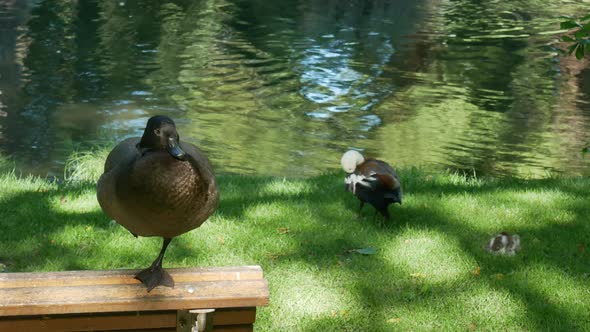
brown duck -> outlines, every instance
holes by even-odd
[[[104,173],[100,178],[97,185],[97,196],[101,207],[105,213],[129,230],[135,236],[158,236],[164,239],[162,248],[159,255],[150,267],[138,273],[135,277],[147,287],[148,292],[158,285],[173,287],[174,283],[172,278],[162,267],[163,256],[172,238],[198,227],[214,212],[218,203],[218,191],[213,170],[206,156],[195,146],[189,143],[181,142],[173,120],[165,116],[154,116],[149,119],[142,137],[129,138],[118,144],[110,153],[105,163]]]
[[[341,157],[341,165],[343,169],[347,174],[345,178],[345,189],[351,192],[360,200],[359,215],[365,203],[371,204],[385,219],[389,219],[388,205],[392,203],[397,203],[402,204],[402,197],[401,182],[399,176],[391,166],[383,161],[371,158],[366,159],[357,151],[353,150],[349,150]]]

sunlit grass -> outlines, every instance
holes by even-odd
[[[111,148],[107,147],[98,147],[89,151],[82,150],[74,152],[66,162],[64,169],[64,178],[69,181],[92,181],[96,182],[98,180],[104,169],[104,162]]]
[[[218,175],[221,197],[219,209],[203,226],[173,240],[164,262],[164,267],[262,265],[271,290],[271,304],[259,310],[256,328],[263,331],[283,331],[498,330],[583,330],[590,326],[590,260],[587,235],[590,231],[590,180],[584,178],[568,179],[552,178],[541,180],[471,178],[456,174],[436,174],[417,169],[401,169],[405,193],[403,206],[391,206],[392,221],[384,222],[366,206],[361,219],[357,218],[358,201],[343,190],[341,174],[328,174],[308,179],[290,179],[233,175]],[[150,264],[159,251],[161,240],[156,238],[135,238],[102,213],[95,199],[95,182],[102,169],[104,153],[98,157],[88,154],[78,155],[70,167],[68,181],[57,184],[33,177],[19,177],[7,170],[0,178],[0,261],[10,271],[40,271],[86,269],[143,268]],[[491,256],[481,248],[488,239],[502,230],[520,234],[523,248],[515,257]],[[375,254],[362,255],[352,250],[362,248],[375,248]]]

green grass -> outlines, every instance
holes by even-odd
[[[202,227],[176,238],[172,243],[164,261],[164,267],[261,265],[269,282],[271,293],[270,305],[259,310],[256,328],[262,331],[318,331],[535,330],[590,330],[590,242],[590,178],[551,178],[539,180],[501,179],[475,179],[453,174],[437,174],[415,169],[400,170],[405,192],[404,205],[390,207],[392,221],[383,224],[378,216],[374,221],[372,208],[366,207],[361,220],[356,218],[357,200],[343,190],[342,174],[329,174],[307,179],[289,179],[233,175],[218,175],[221,197],[219,209]],[[96,201],[94,183],[97,172],[88,169],[61,184],[7,172],[0,176],[0,262],[10,271],[44,271],[86,269],[140,268],[148,266],[158,253],[161,242],[156,238],[135,238],[103,214]],[[488,239],[500,231],[517,232],[522,238],[522,250],[514,257],[490,255],[481,248]],[[360,248],[376,248],[376,254],[362,255],[350,250]],[[88,157],[82,167],[100,164]]]

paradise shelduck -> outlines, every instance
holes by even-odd
[[[135,277],[147,287],[148,292],[158,285],[174,287],[173,278],[162,267],[162,259],[172,238],[198,227],[216,210],[219,195],[213,170],[206,156],[195,145],[180,141],[174,121],[166,116],[154,116],[149,119],[142,137],[129,138],[121,142],[110,152],[105,163],[104,173],[100,178],[97,185],[97,197],[103,211],[117,222],[125,227],[135,236],[154,236],[163,237],[163,244],[159,255],[150,267],[139,272]]]
[[[392,203],[397,203],[402,204],[402,195],[401,182],[399,176],[391,166],[383,161],[371,158],[365,159],[359,151],[349,150],[341,157],[341,165],[343,169],[347,174],[345,178],[345,189],[351,192],[360,200],[359,215],[365,203],[371,204],[385,219],[389,219],[388,205]]]

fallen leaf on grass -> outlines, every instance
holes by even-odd
[[[392,323],[397,324],[401,322],[401,318],[397,317],[396,318],[392,318],[387,320],[388,323]]]
[[[290,229],[287,227],[279,227],[277,230],[279,234],[286,234],[290,233]]]
[[[415,278],[425,278],[427,275],[428,274],[418,273],[412,273],[409,275]]]
[[[471,331],[475,331],[477,327],[474,323],[471,323],[469,329]]]
[[[470,272],[475,276],[480,276],[481,272],[481,268],[479,266],[477,267],[472,271]]]
[[[339,311],[333,310],[332,309],[330,313],[331,317],[338,317],[346,321],[347,320],[349,319],[349,310],[341,310]]]
[[[285,254],[271,253],[267,253],[266,255],[269,259],[274,261],[275,260],[276,260],[284,256],[285,256]]]
[[[349,252],[358,253],[364,255],[372,255],[376,253],[377,251],[377,249],[369,247],[367,248],[351,249],[347,251]]]
[[[409,239],[405,239],[407,240],[404,240],[405,245],[406,244],[409,244],[413,241]]]
[[[223,235],[219,235],[217,239],[219,244],[224,245],[225,242],[224,237]]]
[[[584,253],[585,251],[585,245],[583,244],[579,244],[578,249],[578,250],[580,253]]]
[[[501,280],[504,279],[504,274],[500,273],[496,273],[498,274],[494,274],[493,277],[493,278],[497,280]]]

